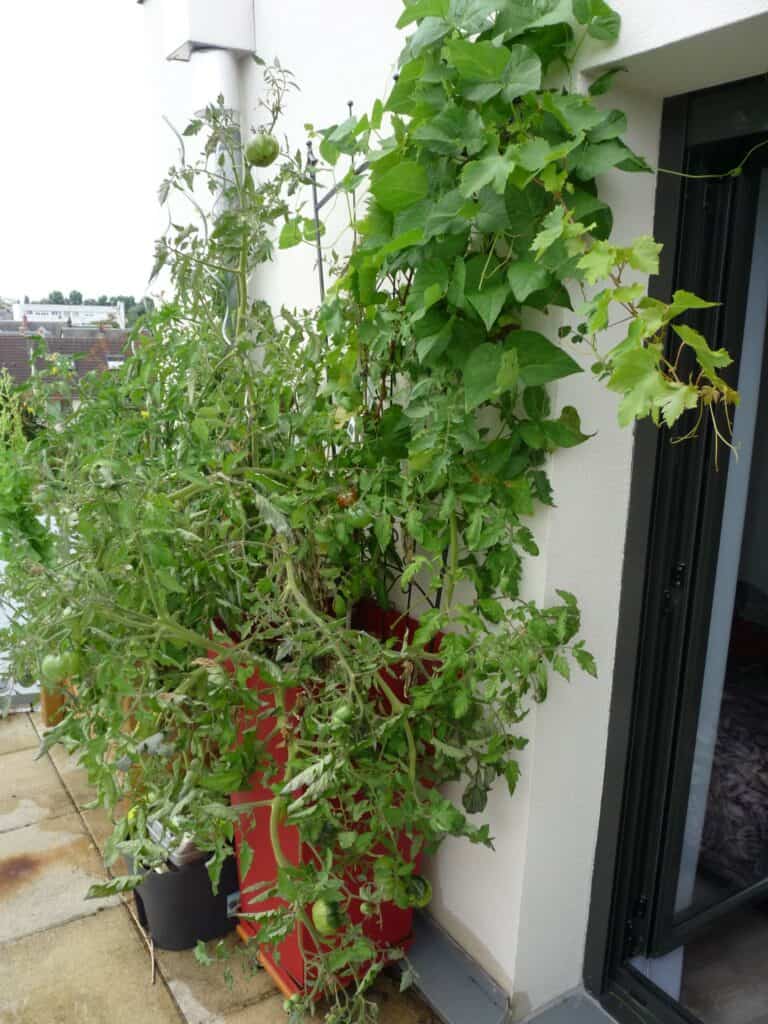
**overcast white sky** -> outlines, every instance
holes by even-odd
[[[153,115],[142,9],[134,0],[0,0],[0,251],[0,298],[40,298],[53,289],[77,289],[89,296],[144,293],[158,221],[156,197],[156,162],[152,160]]]

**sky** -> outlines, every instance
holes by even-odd
[[[0,0],[0,38],[4,42],[0,62],[0,299],[42,298],[55,288],[66,293],[75,288],[91,298],[106,293],[144,295],[159,222],[156,194],[157,161],[152,159],[155,117],[142,7],[133,0]]]

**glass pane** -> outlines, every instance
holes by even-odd
[[[768,528],[768,359],[763,359],[765,319],[763,267],[753,264],[739,383],[742,398],[733,427],[738,457],[730,459],[709,634],[707,638],[702,697],[675,910],[678,918],[706,908],[768,877]],[[755,299],[759,292],[762,309],[757,309]]]
[[[705,1024],[768,1024],[768,972],[765,967],[768,950],[768,906],[743,907],[712,924],[684,946],[663,957],[633,960],[632,966]]]

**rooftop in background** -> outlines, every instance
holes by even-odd
[[[18,321],[28,320],[39,323],[68,325],[74,327],[95,325],[112,322],[118,327],[124,329],[126,325],[125,306],[122,302],[112,305],[63,305],[43,303],[26,303],[21,302],[12,304],[13,320]]]
[[[59,324],[25,324],[13,321],[0,321],[0,368],[6,368],[17,383],[26,380],[31,376],[31,354],[38,339],[42,338],[49,353],[58,353],[69,357],[77,355],[81,357],[76,362],[79,377],[91,371],[112,369],[123,362],[128,352],[127,348],[129,332],[123,329],[91,327],[68,328]],[[44,360],[36,360],[35,370],[45,370]]]

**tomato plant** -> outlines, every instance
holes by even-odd
[[[656,272],[660,247],[651,238],[615,243],[610,208],[599,196],[599,177],[609,169],[641,174],[649,168],[623,141],[626,116],[594,102],[611,88],[610,72],[583,94],[546,81],[567,81],[583,38],[615,39],[620,18],[604,3],[509,0],[410,0],[399,22],[409,31],[395,88],[369,112],[318,132],[326,177],[343,154],[368,166],[337,183],[365,212],[350,225],[350,252],[338,258],[328,299],[313,311],[273,310],[248,291],[252,273],[280,249],[317,239],[302,197],[310,173],[300,154],[282,156],[267,175],[252,175],[293,82],[284,68],[266,68],[268,121],[257,128],[259,155],[243,150],[238,126],[220,100],[179,135],[180,157],[160,189],[172,226],[156,248],[156,271],[170,274],[174,299],[143,318],[133,334],[131,357],[114,372],[84,377],[71,407],[50,403],[75,383],[67,367],[33,378],[26,397],[40,418],[33,431],[6,430],[6,458],[0,469],[0,529],[8,564],[3,591],[20,613],[1,639],[21,676],[36,672],[41,652],[79,652],[79,685],[67,697],[67,715],[45,738],[77,751],[106,807],[131,802],[106,848],[110,864],[124,853],[148,867],[166,858],[149,825],[196,837],[214,880],[232,846],[238,811],[227,798],[257,773],[271,792],[271,837],[278,869],[261,894],[281,904],[258,915],[259,942],[277,946],[299,923],[313,938],[309,989],[288,1006],[294,1021],[322,994],[335,1021],[370,1020],[369,984],[400,953],[376,945],[347,910],[358,898],[368,919],[387,901],[403,908],[427,905],[432,891],[416,865],[451,836],[491,846],[491,830],[482,817],[492,787],[517,788],[524,716],[547,694],[551,674],[597,673],[582,638],[577,597],[562,590],[544,607],[521,596],[525,563],[538,554],[534,512],[555,502],[546,471],[553,452],[588,442],[575,407],[554,408],[547,386],[582,370],[584,352],[595,376],[619,396],[622,423],[646,416],[668,425],[706,413],[719,432],[736,397],[723,375],[730,358],[677,318],[710,304],[682,290],[668,304],[649,299],[635,275]],[[420,608],[416,632],[385,642],[353,624],[361,600],[374,598],[383,609],[403,600]],[[291,864],[280,849],[281,824],[297,829],[309,862]],[[626,340],[603,352],[600,334],[616,313],[626,321]],[[536,315],[557,308],[571,321],[549,338]],[[280,758],[254,725],[242,730],[243,719],[271,723]],[[698,368],[684,379],[673,344],[684,346]],[[462,779],[462,798],[449,800],[442,784]],[[199,199],[206,187],[216,200],[208,216]],[[248,686],[256,668],[263,688]]]

